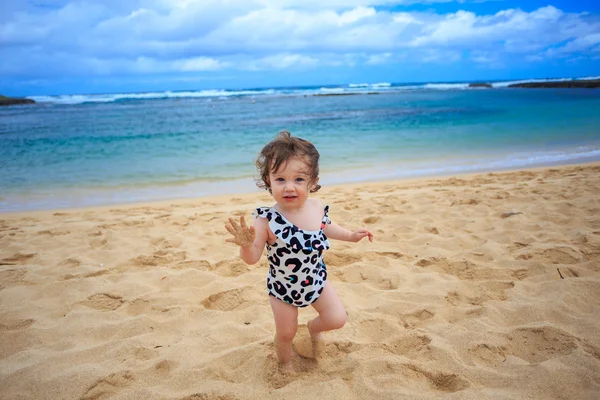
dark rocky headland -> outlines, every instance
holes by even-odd
[[[21,98],[11,98],[4,96],[0,95],[0,106],[18,105],[25,104],[33,104],[36,102],[35,101],[31,99]]]
[[[493,86],[491,84],[487,83],[479,83],[475,82],[477,83],[471,83],[467,86],[469,87],[474,88],[493,88]]]
[[[560,81],[550,81],[530,82],[524,83],[512,84],[507,87],[512,88],[591,88],[600,88],[600,78],[595,80],[582,80]]]

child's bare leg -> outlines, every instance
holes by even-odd
[[[295,346],[296,352],[303,357],[308,358],[318,358],[323,349],[323,345],[320,340],[321,338],[321,332],[340,328],[345,324],[347,316],[343,305],[332,285],[327,281],[320,297],[312,304],[320,316],[308,321],[307,326],[309,335],[302,337],[296,341]]]
[[[330,282],[326,282],[323,291],[320,296],[312,305],[319,314],[319,316],[308,322],[308,329],[313,340],[320,340],[320,332],[331,330],[338,329],[344,326],[347,319],[347,315],[344,307],[335,290]]]
[[[277,354],[282,370],[289,372],[294,372],[293,366],[291,361],[292,351],[292,342],[297,330],[298,309],[297,308],[278,299],[272,296],[268,296],[273,313],[276,327],[276,334],[274,342]]]

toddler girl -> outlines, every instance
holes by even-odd
[[[248,227],[243,216],[238,223],[230,217],[225,227],[233,237],[226,240],[240,246],[240,256],[248,264],[255,264],[260,258],[266,245],[269,268],[267,287],[276,327],[275,346],[278,358],[283,370],[293,372],[291,360],[293,339],[297,331],[298,308],[311,305],[320,315],[308,322],[307,327],[313,342],[319,341],[321,332],[340,328],[345,324],[347,315],[343,305],[327,276],[326,266],[323,261],[323,251],[331,247],[328,238],[356,242],[367,236],[370,242],[374,236],[366,229],[360,228],[352,232],[332,222],[328,216],[329,207],[309,195],[319,190],[319,153],[311,142],[291,135],[288,131],[282,131],[262,149],[256,164],[261,176],[257,184],[271,193],[275,201],[274,206],[257,208],[254,213],[254,226]]]

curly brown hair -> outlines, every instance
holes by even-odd
[[[259,188],[271,191],[269,176],[270,171],[278,171],[281,165],[289,159],[293,157],[300,157],[304,158],[309,169],[308,174],[310,178],[308,183],[309,187],[318,180],[319,172],[319,153],[315,147],[310,141],[297,137],[293,137],[289,132],[284,130],[278,133],[273,140],[263,147],[255,163],[261,177],[255,181]],[[318,184],[309,191],[312,193],[316,192],[322,187]]]

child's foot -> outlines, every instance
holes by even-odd
[[[319,357],[322,353],[324,348],[324,344],[322,340],[322,332],[318,332],[314,333],[311,328],[311,324],[312,320],[311,320],[307,322],[307,327],[312,340],[311,339],[313,349],[313,353],[315,358]]]
[[[290,362],[284,364],[280,364],[280,368],[282,372],[286,375],[296,375],[296,372],[293,366],[293,364],[290,360]]]
[[[293,343],[293,346],[296,353],[302,357],[312,359],[317,358],[320,352],[322,346],[321,339],[321,333],[314,333],[311,329],[310,321],[306,324],[306,329],[300,328]]]
[[[308,331],[313,341],[320,341],[322,338],[321,332],[316,333],[315,334],[311,328],[311,324],[312,320],[310,320],[309,322],[308,320],[307,327]]]

